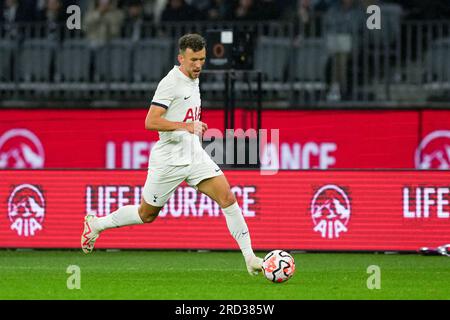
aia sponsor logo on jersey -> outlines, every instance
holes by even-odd
[[[197,121],[200,120],[201,116],[201,107],[192,107],[194,108],[189,108],[187,111],[184,119],[183,122],[187,122],[189,120],[193,121]]]
[[[430,133],[422,140],[416,150],[415,157],[415,167],[418,169],[435,169],[446,170],[450,169],[450,130],[438,130]]]
[[[0,168],[12,168],[17,169],[36,168],[40,168],[44,167],[44,162],[45,158],[44,151],[42,144],[38,137],[33,133],[26,129],[11,129],[0,136]]]
[[[28,184],[21,184],[23,185],[16,186],[9,196],[8,203],[8,217],[11,223],[10,228],[16,232],[18,236],[23,236],[27,237],[31,236],[35,236],[37,232],[43,229],[43,225],[45,214],[45,200],[42,191],[36,186]]]
[[[331,239],[339,238],[343,232],[347,232],[351,213],[351,207],[349,198],[344,190],[336,185],[330,184],[320,187],[315,193],[311,202],[311,214],[314,225],[314,231],[320,233],[322,238]]]

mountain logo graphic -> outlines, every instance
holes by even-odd
[[[437,130],[428,134],[420,143],[415,153],[415,167],[418,169],[429,169],[450,170],[450,130]]]
[[[10,168],[13,169],[30,169],[43,168],[45,159],[44,149],[40,140],[34,133],[26,129],[11,129],[0,136],[0,169]]]
[[[348,231],[348,226],[351,215],[351,206],[349,198],[346,191],[337,185],[331,184],[327,184],[318,189],[313,196],[311,203],[310,212],[314,226],[313,230],[321,235],[322,238],[331,239],[338,239],[343,233]]]
[[[15,187],[8,199],[8,217],[11,223],[10,229],[16,232],[19,237],[29,237],[34,236],[43,229],[43,224],[45,216],[45,199],[43,193],[39,187],[29,184],[22,184]]]

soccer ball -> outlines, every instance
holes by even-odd
[[[284,282],[290,279],[293,275],[295,271],[295,262],[292,256],[288,252],[281,250],[273,250],[264,257],[262,267],[264,275],[267,279],[273,282],[278,283]]]

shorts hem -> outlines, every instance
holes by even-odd
[[[199,190],[198,189],[197,185],[203,181],[207,179],[208,179],[219,176],[223,175],[223,174],[222,170],[211,175],[201,177],[201,178],[194,179],[192,183],[191,182],[187,182],[189,185],[197,190]]]

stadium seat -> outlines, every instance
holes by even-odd
[[[54,55],[58,45],[56,42],[45,39],[28,39],[23,42],[21,50],[19,54],[18,73],[19,81],[28,82],[48,82],[52,81],[53,76],[52,72],[53,68]]]
[[[434,41],[431,45],[429,49],[426,54],[425,62],[425,66],[427,71],[427,77],[426,81],[428,82],[449,83],[450,81],[450,38],[442,38]]]
[[[6,40],[0,39],[0,82],[9,82],[13,80],[13,75],[12,71],[13,69],[14,61],[13,57],[15,57],[17,48],[17,42],[10,40]]]
[[[123,39],[116,39],[118,40],[113,40],[106,44],[95,49],[94,60],[94,82],[119,82],[126,83],[131,80],[132,64],[132,52],[134,44],[133,40]]]
[[[136,82],[146,82],[159,81],[173,67],[172,60],[172,54],[173,40],[166,38],[162,38],[160,39],[156,38],[154,39],[148,39],[137,42],[133,50],[133,80]]]
[[[282,38],[262,36],[258,38],[256,43],[255,56],[255,69],[262,71],[264,75],[264,79],[268,81],[284,81],[287,67],[292,49],[292,42],[290,38]]]
[[[307,38],[301,40],[298,46],[295,47],[294,52],[294,57],[293,79],[297,82],[325,82],[326,72],[326,65],[329,55],[327,52],[327,45],[325,40],[321,38]]]
[[[57,53],[56,64],[56,75],[55,77],[58,82],[72,83],[77,82],[89,82],[90,80],[91,52],[89,44],[86,40],[78,39],[80,40],[68,40],[64,41]]]

